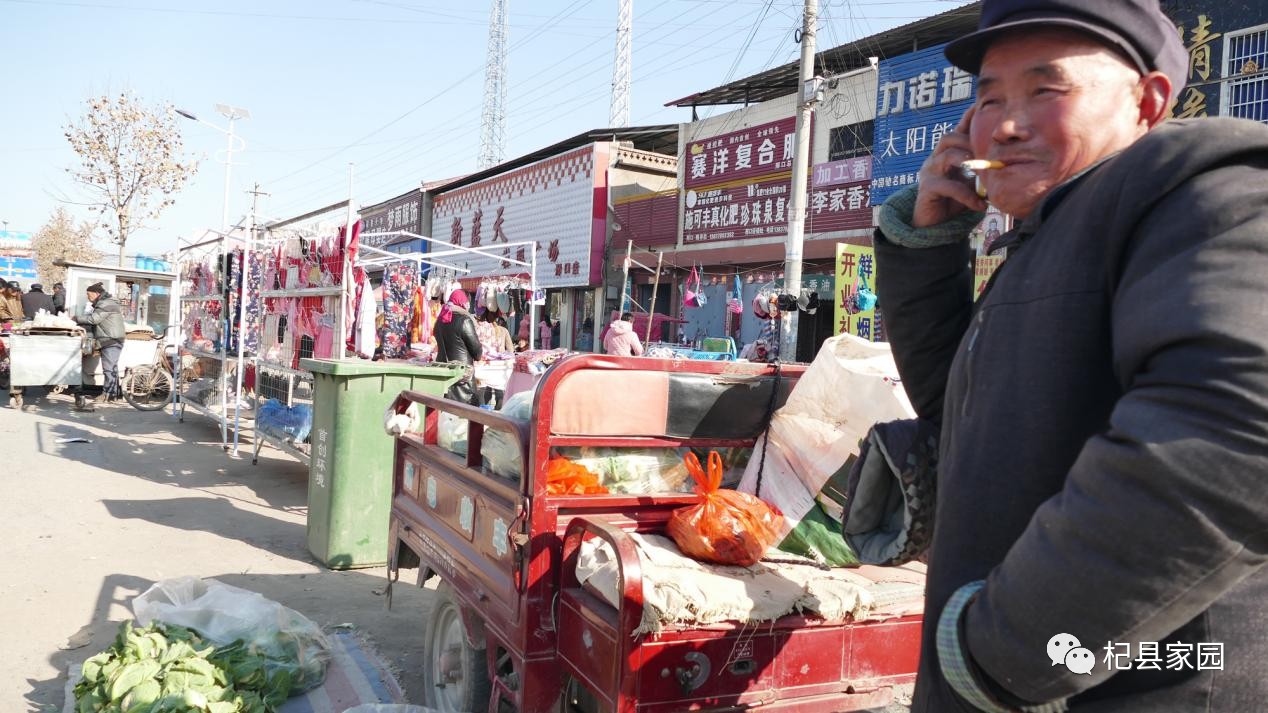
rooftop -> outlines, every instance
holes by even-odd
[[[981,2],[976,2],[816,53],[814,75],[828,77],[870,66],[870,57],[882,59],[894,57],[946,42],[976,30]],[[800,80],[800,62],[793,62],[670,102],[666,106],[691,107],[701,106],[758,103],[797,93]]]

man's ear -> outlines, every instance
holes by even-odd
[[[1171,100],[1172,82],[1166,75],[1158,71],[1153,71],[1141,77],[1138,83],[1140,122],[1147,129],[1152,129],[1168,117],[1172,104]]]

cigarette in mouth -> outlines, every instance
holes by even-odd
[[[996,160],[974,159],[963,161],[960,165],[961,169],[965,171],[978,171],[992,169],[1003,169],[1006,165],[1004,162]]]

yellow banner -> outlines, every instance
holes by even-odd
[[[990,278],[998,267],[1002,264],[1004,258],[1001,256],[977,256],[975,262],[974,289],[974,301],[980,298]]]
[[[838,243],[836,256],[835,334],[849,333],[876,342],[886,341],[880,311],[876,309],[876,275],[874,250],[870,247]]]

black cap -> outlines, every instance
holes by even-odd
[[[43,286],[39,283],[33,283],[30,287],[30,291],[43,291]]]
[[[982,59],[990,44],[1002,34],[1019,28],[1064,27],[1089,33],[1122,52],[1142,74],[1157,70],[1168,76],[1172,84],[1172,98],[1176,97],[1187,81],[1189,60],[1176,26],[1161,10],[1158,0],[985,0],[982,5],[978,31],[950,42],[944,50],[946,57],[955,65],[974,74],[980,73]]]
[[[6,287],[13,289],[20,289],[20,284],[17,280],[12,280],[7,283]]]
[[[87,287],[85,291],[91,293],[104,294],[106,291],[102,283],[100,282],[96,282]]]

